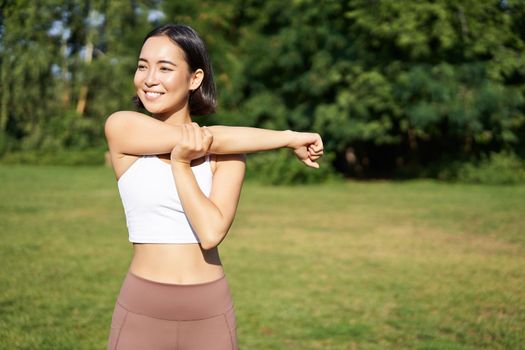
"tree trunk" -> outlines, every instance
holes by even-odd
[[[76,111],[79,115],[83,115],[85,110],[86,106],[88,91],[88,85],[84,75],[84,80],[80,88],[79,97],[76,109]],[[92,61],[93,51],[93,43],[89,39],[86,45],[85,62],[86,69]]]
[[[68,67],[67,48],[67,43],[65,39],[62,39],[61,45],[61,49],[62,59],[63,59],[61,72],[62,78],[62,104],[64,109],[69,109],[70,105],[70,83],[68,75],[69,71]]]

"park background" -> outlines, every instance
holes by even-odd
[[[236,303],[241,349],[521,349],[525,341],[525,75],[525,0],[345,1],[225,1],[108,1],[18,1],[1,1],[0,34],[0,347],[8,349],[104,349],[113,304],[130,258],[123,214],[112,170],[105,165],[104,119],[114,111],[134,108],[132,80],[143,36],[154,27],[165,22],[189,23],[202,35],[209,48],[219,92],[218,113],[195,120],[202,125],[225,124],[320,132],[327,151],[318,170],[306,168],[286,150],[248,156],[248,177],[235,224],[221,251]]]

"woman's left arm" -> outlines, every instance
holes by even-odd
[[[217,165],[213,178],[212,190],[209,198],[202,192],[188,163],[172,161],[172,171],[175,178],[176,186],[184,211],[201,242],[201,247],[206,250],[217,246],[225,237],[234,219],[241,191],[245,170],[245,155],[221,155],[221,161],[216,163]]]
[[[245,172],[245,155],[220,155],[221,161],[216,163],[216,167],[213,177],[212,189],[209,197],[205,196],[198,185],[190,165],[190,160],[204,155],[212,142],[195,131],[192,127],[188,126],[183,132],[181,143],[174,148],[171,155],[171,166],[177,190],[185,213],[200,240],[202,249],[210,249],[218,245],[225,237],[234,219],[240,195]]]

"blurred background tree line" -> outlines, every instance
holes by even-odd
[[[194,27],[208,44],[219,92],[218,114],[195,120],[200,123],[253,126],[275,129],[314,130],[322,135],[328,152],[322,171],[308,172],[290,160],[289,152],[274,152],[254,157],[250,166],[269,182],[309,182],[339,174],[356,177],[432,177],[487,182],[517,182],[525,180],[525,0],[462,0],[406,1],[384,0],[213,0],[148,1],[144,0],[51,0],[41,1],[2,1],[0,19],[0,153],[6,162],[102,163],[105,144],[103,126],[105,118],[114,111],[132,109],[132,80],[143,36],[155,26],[168,22],[185,23]]]

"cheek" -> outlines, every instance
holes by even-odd
[[[136,89],[138,89],[142,88],[143,77],[144,73],[143,73],[138,70],[135,72],[134,79],[134,85]]]
[[[186,74],[182,74],[182,72],[176,72],[175,74],[171,74],[164,77],[163,82],[166,86],[168,86],[172,88],[183,88],[188,84],[189,80]]]
[[[180,85],[180,79],[178,76],[178,74],[169,74],[171,75],[164,76],[163,83],[166,86],[171,88],[176,87]]]

